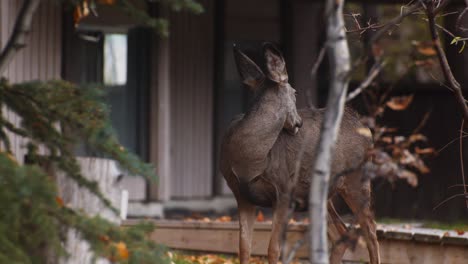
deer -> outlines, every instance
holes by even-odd
[[[320,128],[324,114],[324,109],[310,108],[296,109],[296,90],[289,84],[285,61],[280,51],[271,43],[264,43],[262,55],[264,60],[263,69],[237,47],[233,48],[235,61],[242,83],[255,94],[255,99],[248,110],[232,120],[222,140],[220,155],[220,169],[237,202],[239,221],[239,256],[241,264],[248,263],[251,253],[253,227],[256,217],[256,206],[273,208],[272,230],[267,252],[269,264],[277,263],[280,257],[281,245],[281,235],[292,203],[295,211],[307,211],[311,172],[314,167],[315,150],[319,140]],[[331,166],[332,175],[339,175],[329,190],[328,213],[328,233],[332,241],[330,263],[340,263],[348,245],[339,242],[341,236],[347,235],[348,230],[331,203],[331,199],[336,193],[342,197],[355,216],[367,245],[370,264],[380,264],[379,246],[376,234],[376,225],[371,208],[371,188],[370,179],[363,176],[363,170],[355,169],[363,164],[366,159],[368,150],[372,145],[372,139],[364,133],[358,133],[358,129],[365,128],[354,111],[346,107],[343,116]],[[293,181],[296,168],[296,160],[302,155],[297,181]],[[290,190],[293,190],[294,201],[289,201]],[[301,146],[305,146],[301,154]]]

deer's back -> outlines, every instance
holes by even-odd
[[[276,142],[268,155],[266,170],[253,180],[246,182],[242,182],[242,175],[233,175],[230,165],[229,155],[222,146],[221,155],[221,170],[233,192],[246,196],[254,204],[266,207],[271,206],[275,199],[277,193],[287,193],[291,184],[301,149],[304,151],[300,164],[298,184],[295,189],[298,200],[306,207],[310,185],[310,175],[314,165],[315,151],[320,132],[324,109],[300,109],[299,113],[303,120],[303,125],[298,134],[292,135],[284,131],[280,133]],[[344,113],[335,151],[332,167],[332,176],[351,170],[358,169],[365,159],[367,150],[372,144],[371,139],[358,133],[358,129],[363,127],[358,116],[353,110],[346,108]],[[242,114],[231,123],[231,128],[242,119]],[[235,130],[229,129],[225,138],[229,138],[231,133],[235,133]]]

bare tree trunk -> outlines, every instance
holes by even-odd
[[[5,47],[0,54],[0,75],[5,70],[9,63],[16,53],[18,51],[26,45],[25,40],[31,29],[32,21],[34,15],[39,5],[40,0],[24,0],[24,1],[17,18],[11,35]]]
[[[350,67],[350,55],[345,33],[344,21],[342,13],[344,4],[344,0],[327,0],[326,4],[325,13],[327,21],[327,47],[331,72],[330,87],[324,119],[323,120],[319,143],[317,147],[315,165],[313,172],[309,200],[309,206],[311,223],[310,228],[310,262],[314,264],[325,264],[329,262],[328,246],[327,239],[327,223],[326,219],[328,191],[329,186],[331,165],[335,145],[343,113],[348,83]]]

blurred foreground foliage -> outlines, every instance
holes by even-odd
[[[154,178],[152,166],[142,162],[120,145],[110,126],[106,105],[102,103],[103,91],[97,87],[81,87],[62,81],[35,82],[11,85],[3,78],[0,82],[0,98],[2,113],[0,120],[0,211],[0,263],[44,263],[67,255],[64,245],[66,231],[72,229],[77,231],[89,244],[96,257],[106,258],[115,263],[164,263],[170,260],[164,255],[165,249],[149,240],[146,235],[153,230],[153,226],[145,223],[135,226],[122,228],[100,217],[92,217],[80,210],[75,210],[65,205],[57,191],[56,174],[60,173],[73,180],[81,187],[89,190],[95,195],[108,207],[116,213],[116,210],[100,191],[96,182],[91,181],[83,176],[73,150],[78,143],[119,162],[123,169],[127,170],[132,174]],[[13,134],[26,138],[28,144],[25,162],[16,160],[9,135]],[[6,118],[5,111],[13,111],[22,119],[20,124],[13,123]]]

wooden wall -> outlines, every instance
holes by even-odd
[[[168,123],[160,122],[167,125],[170,132],[170,143],[168,152],[158,155],[170,155],[169,165],[170,169],[165,171],[165,175],[158,175],[170,190],[166,196],[173,198],[200,198],[212,196],[213,162],[213,113],[214,53],[214,0],[204,0],[200,3],[205,7],[205,12],[200,15],[196,15],[185,13],[170,14],[170,33],[168,53],[170,64],[158,65],[162,67],[169,67],[167,88],[169,92],[170,113]],[[162,133],[163,127],[157,127],[158,133]],[[155,145],[162,146],[162,141]],[[164,89],[162,86],[156,89]]]
[[[31,32],[26,38],[27,46],[18,52],[7,69],[1,76],[6,78],[12,83],[18,83],[27,81],[57,79],[61,78],[61,59],[62,51],[61,47],[62,25],[61,9],[56,1],[42,1],[33,19]],[[2,0],[0,3],[0,46],[3,48],[6,44],[13,28],[16,18],[23,1],[12,1]],[[25,142],[23,138],[10,134],[12,148],[16,156],[17,160],[22,161],[25,153],[23,146]],[[5,109],[4,113],[9,120],[17,125],[20,121],[18,117],[12,112]]]

